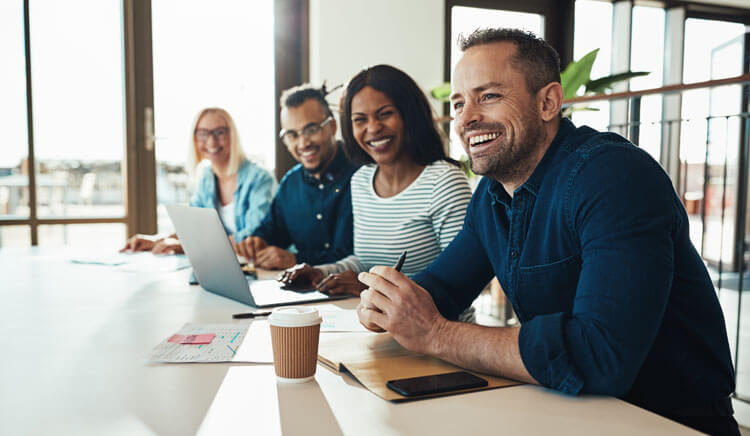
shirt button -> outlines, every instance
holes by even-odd
[[[328,249],[330,246],[330,244],[329,243],[325,243],[324,246],[324,248]]]
[[[323,185],[322,183],[318,185],[319,189],[322,190],[324,189],[324,183]]]
[[[514,250],[511,253],[511,257],[515,259],[516,258],[517,258],[519,254],[518,251]]]
[[[316,216],[316,217],[318,220],[322,220],[322,214],[318,213]]]

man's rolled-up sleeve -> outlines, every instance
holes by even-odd
[[[493,276],[492,267],[484,249],[471,223],[470,213],[472,209],[470,205],[465,218],[463,227],[449,245],[441,253],[432,264],[414,278],[414,281],[427,290],[431,295],[438,309],[442,315],[449,319],[454,319],[471,304]]]
[[[565,200],[568,208],[567,227],[571,235],[580,241],[582,266],[576,289],[572,312],[547,314],[534,317],[522,324],[519,339],[521,356],[526,369],[541,384],[569,394],[581,392],[621,396],[629,390],[654,342],[662,321],[670,292],[674,267],[674,232],[680,219],[677,197],[667,176],[656,163],[637,150],[618,148],[592,158],[577,169]]]

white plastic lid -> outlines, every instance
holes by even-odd
[[[291,307],[283,307],[273,310],[269,318],[269,324],[272,325],[282,327],[300,327],[314,325],[322,323],[322,318],[316,308],[312,307],[293,306]]]

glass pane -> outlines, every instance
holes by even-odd
[[[630,90],[638,90],[660,87],[662,85],[664,50],[664,37],[665,15],[664,9],[653,7],[634,6],[632,13],[631,64],[631,71],[646,71],[651,73],[645,76],[633,78],[630,82]]]
[[[630,90],[640,90],[661,87],[663,79],[665,12],[663,8],[635,6],[632,12],[631,60],[630,65],[631,71],[645,71],[651,74],[634,78],[630,81]],[[658,161],[660,157],[661,147],[661,127],[659,123],[662,117],[662,95],[650,95],[642,97],[640,107],[640,116],[639,137],[630,139],[635,143],[648,152]]]
[[[0,70],[0,114],[3,120],[2,125],[3,138],[0,156],[0,217],[28,218],[29,214],[28,191],[28,169],[26,162],[28,154],[26,104],[26,92],[23,19],[23,2],[20,0],[0,1],[0,58],[3,66]]]
[[[747,332],[747,324],[750,319],[750,301],[746,298],[741,298],[741,305],[737,304],[733,305],[723,306],[725,314],[734,309],[734,313],[727,316],[730,339],[730,346],[737,343],[734,341],[739,341],[739,345],[736,349],[736,385],[735,392],[737,396],[747,402],[750,397],[750,339]],[[744,272],[742,292],[750,288],[750,275]],[[740,323],[740,331],[738,336],[737,334],[736,325],[728,323],[733,318]],[[731,293],[727,293],[734,297],[736,302],[740,302],[736,290]],[[730,348],[734,356],[735,348]]]
[[[122,9],[121,0],[74,0],[63,2],[52,0],[35,0],[30,3],[34,124],[38,216],[91,217],[108,216],[115,217],[124,215],[122,162],[125,148],[124,135]]]
[[[640,123],[638,126],[639,133],[637,138],[630,138],[634,143],[649,153],[652,157],[658,161],[661,155],[662,117],[662,110],[663,96],[658,94],[642,96],[640,100]]]
[[[685,39],[683,77],[685,83],[697,82],[736,76],[742,73],[742,55],[735,50],[742,48],[739,36],[744,34],[746,28],[743,24],[720,21],[688,18],[685,23]]]
[[[454,6],[451,10],[451,74],[452,74],[461,52],[457,44],[458,35],[467,35],[479,28],[486,28],[509,27],[523,29],[544,38],[544,16],[538,14],[510,11],[495,9]],[[455,133],[453,122],[451,122],[450,131],[450,155],[457,159],[465,155],[460,139]]]
[[[575,4],[574,59],[578,60],[586,54],[595,49],[599,49],[591,74],[592,79],[608,76],[611,71],[612,3],[588,0],[578,0]],[[594,110],[574,112],[571,118],[576,125],[587,125],[599,130],[607,130],[609,122],[609,102],[595,102],[583,106]]]
[[[95,248],[99,252],[114,251],[121,248],[126,238],[126,228],[125,224],[113,223],[115,224],[82,224],[60,225],[47,225],[39,226],[38,230],[39,234],[39,247],[48,247],[73,246],[77,248],[88,247]]]
[[[691,215],[691,228],[695,223],[701,233],[691,232],[691,237],[705,259],[718,290],[727,326],[732,354],[737,350],[737,396],[750,397],[750,380],[748,374],[749,350],[746,346],[745,330],[747,302],[744,298],[740,307],[740,281],[744,290],[750,286],[746,263],[737,268],[739,262],[735,248],[736,240],[743,236],[737,234],[736,210],[739,150],[743,147],[742,126],[747,118],[741,115],[741,86],[733,85],[685,92],[682,99],[682,118],[688,120],[682,124],[682,137],[680,154],[681,164],[687,170],[685,199],[690,195],[705,209],[705,226],[701,225],[701,209],[697,209],[698,215]],[[685,39],[683,71],[683,82],[688,83],[736,76],[742,74],[745,26],[737,23],[689,18],[685,23]]]
[[[28,247],[31,245],[30,232],[30,227],[25,225],[16,226],[12,225],[6,225],[4,226],[0,226],[0,249],[7,248]]]
[[[682,96],[682,120],[680,148],[680,160],[685,188],[684,200],[691,220],[691,239],[703,256],[710,264],[717,265],[720,258],[725,262],[733,262],[734,216],[734,206],[729,197],[736,195],[735,181],[737,153],[739,149],[739,119],[731,116],[741,112],[741,89],[737,85],[709,89],[701,89],[684,92]],[[686,20],[683,74],[683,82],[697,82],[739,75],[742,70],[742,37],[745,29],[742,24],[690,18]],[[701,217],[700,206],[706,206],[705,231]],[[728,164],[726,188],[724,184],[725,159]],[[709,165],[705,167],[707,150]],[[704,181],[707,195],[704,202]],[[724,217],[722,220],[722,204],[724,208]],[[708,170],[708,180],[704,179]]]
[[[276,135],[274,128],[275,109],[274,78],[273,0],[226,0],[209,2],[194,0],[161,0],[152,2],[155,118],[157,173],[157,200],[160,205],[189,202],[193,181],[186,169],[186,159],[192,143],[192,131],[195,117],[200,110],[207,107],[220,107],[228,111],[237,125],[243,149],[248,158],[272,172],[274,168]],[[163,207],[158,207],[159,232],[170,231],[170,224]]]

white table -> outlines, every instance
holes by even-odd
[[[152,348],[187,322],[231,323],[231,313],[247,310],[246,306],[187,285],[188,270],[157,274],[114,272],[108,267],[67,263],[62,251],[4,248],[0,250],[0,328],[4,351],[0,365],[0,434],[142,435],[233,434],[370,434],[377,435],[400,434],[606,434],[610,435],[691,434],[689,429],[614,398],[565,396],[540,387],[521,386],[400,404],[388,403],[368,391],[348,375],[339,375],[319,365],[315,382],[297,386],[277,385],[271,365],[231,364],[152,364],[146,360]],[[344,300],[335,304],[352,309],[357,300]]]

